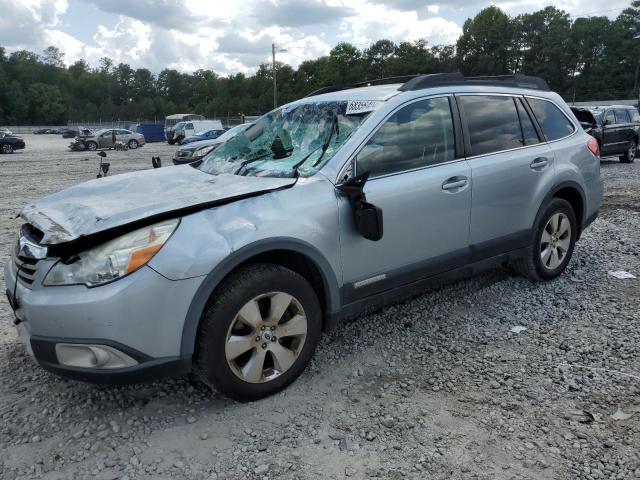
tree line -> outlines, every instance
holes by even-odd
[[[280,103],[286,103],[324,86],[354,83],[378,78],[423,73],[460,71],[467,75],[495,75],[518,73],[540,76],[567,100],[581,101],[639,97],[640,43],[640,0],[636,0],[613,20],[605,16],[575,18],[554,7],[512,17],[495,6],[487,7],[464,23],[462,34],[454,45],[430,45],[424,40],[397,43],[381,39],[363,50],[348,43],[340,43],[326,56],[302,62],[297,69],[283,63],[277,63],[278,96]],[[63,124],[70,120],[77,121],[159,119],[176,112],[192,112],[214,117],[263,114],[273,107],[271,65],[261,64],[254,75],[237,74],[223,77],[210,70],[183,73],[173,69],[165,69],[156,74],[145,68],[134,69],[124,63],[115,64],[108,58],[102,58],[94,69],[83,59],[65,67],[63,52],[51,46],[40,55],[24,50],[9,53],[0,46],[0,124]]]

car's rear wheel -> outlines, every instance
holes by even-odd
[[[95,151],[97,148],[97,143],[92,141],[89,141],[85,143],[85,145],[86,149],[90,151]]]
[[[521,274],[535,281],[549,281],[560,275],[570,261],[574,248],[577,236],[577,225],[574,210],[566,200],[554,198],[542,211],[534,227],[535,235],[533,244],[526,252],[525,256],[514,264],[515,269]]]
[[[3,143],[0,147],[0,151],[4,154],[9,154],[13,152],[13,148],[11,144],[5,143]]]
[[[244,268],[229,277],[213,295],[199,327],[195,359],[195,370],[202,380],[222,393],[237,400],[255,400],[280,391],[296,379],[308,364],[319,340],[321,329],[321,309],[316,295],[312,287],[302,276],[282,266],[267,264],[259,264]]]
[[[628,147],[627,151],[621,156],[620,157],[620,161],[623,163],[633,163],[635,159],[637,152],[637,143],[635,142],[631,142]]]
[[[138,141],[134,139],[131,139],[128,143],[129,150],[130,149],[137,149],[139,145]]]

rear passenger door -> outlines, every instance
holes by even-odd
[[[340,199],[341,250],[344,282],[343,301],[349,303],[376,293],[463,265],[468,261],[469,219],[471,204],[470,169],[463,156],[460,130],[459,119],[453,97],[441,96],[412,101],[393,112],[371,136],[357,154],[355,160],[356,174],[371,173],[364,189],[368,201],[383,210],[384,231],[382,239],[374,242],[363,238],[354,228],[352,208],[344,197]]]
[[[619,130],[616,119],[615,114],[613,109],[609,109],[604,113],[603,120],[603,136],[601,148],[601,154],[604,155],[619,153],[622,148],[622,140],[620,139]]]
[[[624,153],[628,148],[630,142],[635,141],[635,131],[634,126],[631,120],[630,112],[625,109],[615,109],[616,125],[618,129],[618,135],[621,142],[625,142],[621,146],[621,153]]]
[[[545,194],[553,180],[554,162],[553,152],[543,140],[541,132],[532,117],[532,112],[524,98],[519,96],[482,94],[461,94],[456,97],[460,108],[465,134],[465,147],[472,174],[472,201],[470,231],[472,260],[476,261],[525,246],[530,242],[532,225],[541,201],[541,195]]]

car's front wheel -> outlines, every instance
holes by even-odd
[[[4,154],[9,154],[13,152],[13,148],[11,144],[5,143],[3,143],[0,147],[0,151]]]
[[[270,264],[259,264],[243,268],[233,274],[214,293],[202,318],[198,333],[194,368],[202,380],[222,393],[237,400],[255,400],[280,391],[296,379],[303,371],[310,360],[318,342],[321,331],[321,310],[318,299],[311,285],[300,275],[284,267]]]
[[[128,143],[129,150],[130,149],[137,149],[139,145],[138,141],[134,139],[131,139]]]
[[[627,151],[621,156],[620,157],[620,161],[623,163],[633,163],[635,159],[637,151],[637,143],[635,142],[631,142],[628,147]]]
[[[524,257],[513,265],[518,272],[532,280],[539,281],[547,281],[555,278],[561,274],[569,262],[573,252],[577,236],[577,224],[573,208],[567,201],[559,198],[554,198],[544,209],[539,216],[534,229],[534,240],[532,246],[527,251]]]
[[[86,149],[90,151],[95,151],[97,148],[97,143],[92,141],[88,141],[90,142],[86,142],[85,145]]]

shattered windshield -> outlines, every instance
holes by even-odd
[[[293,177],[298,173],[305,176],[313,174],[330,159],[376,106],[376,102],[351,102],[346,100],[319,102],[299,103],[282,107],[263,116],[245,131],[239,133],[205,157],[199,169],[209,174],[232,173],[240,175],[279,177]]]

